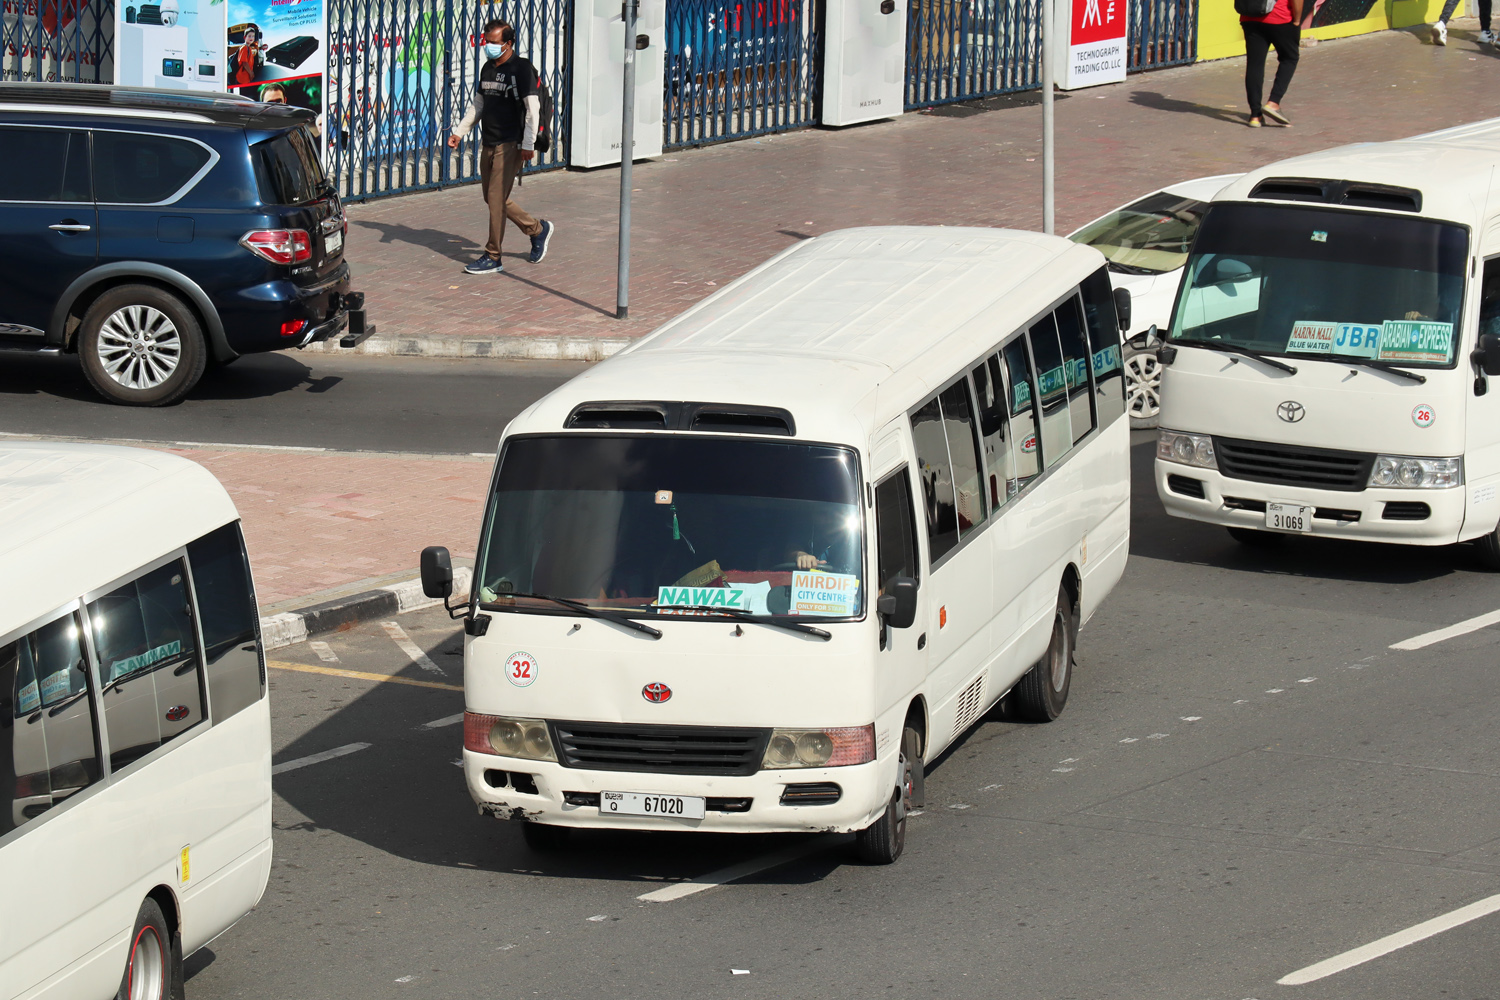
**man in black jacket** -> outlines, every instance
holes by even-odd
[[[535,219],[509,197],[524,162],[532,159],[538,125],[540,102],[536,91],[537,71],[529,61],[515,54],[513,27],[502,20],[491,20],[485,25],[483,53],[485,58],[478,85],[466,115],[449,136],[448,145],[455,150],[476,124],[480,124],[482,148],[480,164],[482,194],[489,207],[489,236],[484,253],[464,269],[469,274],[501,274],[501,246],[507,219],[531,239],[530,263],[539,263],[545,257],[554,228],[551,222]]]

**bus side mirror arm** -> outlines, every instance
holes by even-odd
[[[877,600],[876,609],[885,624],[892,628],[902,629],[911,627],[914,623],[916,615],[918,586],[917,581],[909,577],[895,577],[885,586],[885,591]]]

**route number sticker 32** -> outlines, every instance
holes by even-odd
[[[529,653],[522,651],[511,653],[505,662],[505,674],[508,681],[513,685],[519,687],[525,687],[530,685],[536,680],[538,669],[535,658]]]

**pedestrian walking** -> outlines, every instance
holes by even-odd
[[[1235,7],[1240,14],[1246,46],[1245,82],[1250,114],[1247,124],[1251,127],[1261,127],[1266,116],[1284,126],[1292,124],[1279,105],[1290,84],[1298,62],[1303,0],[1236,0]],[[1269,98],[1263,105],[1265,63],[1271,47],[1276,51],[1278,63]]]
[[[1432,26],[1431,31],[1432,44],[1445,47],[1447,38],[1447,24],[1455,12],[1459,0],[1446,0],[1438,19]],[[1495,44],[1497,35],[1491,30],[1492,0],[1478,0],[1477,5],[1481,31],[1477,40],[1482,44]]]
[[[489,210],[489,233],[484,252],[464,269],[469,274],[502,274],[501,247],[507,219],[531,240],[530,263],[540,263],[545,257],[554,228],[551,222],[534,218],[509,197],[524,163],[533,158],[540,113],[536,69],[528,60],[515,54],[513,26],[496,18],[485,25],[483,52],[485,61],[468,111],[449,137],[448,147],[456,149],[476,124],[480,125],[482,150],[480,164],[481,192]]]

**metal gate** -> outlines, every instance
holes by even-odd
[[[1127,69],[1132,72],[1192,63],[1196,58],[1198,0],[1129,0],[1127,47]]]
[[[95,83],[111,83],[113,79],[112,42],[114,26],[114,0],[5,0],[3,16],[0,20],[0,79],[9,81]]]
[[[516,51],[534,63],[553,95],[552,146],[526,169],[528,173],[565,166],[568,161],[568,103],[570,95],[571,0],[525,0],[465,7],[450,6],[441,0],[331,0],[329,17],[330,61],[327,131],[331,169],[345,198],[353,201],[444,186],[478,179],[479,143],[470,136],[456,152],[446,146],[450,130],[466,112],[478,78],[483,26],[491,17],[508,20],[516,30]]]
[[[821,53],[818,32],[820,0],[667,0],[664,87],[664,148],[671,149],[788,130],[815,123]]]

